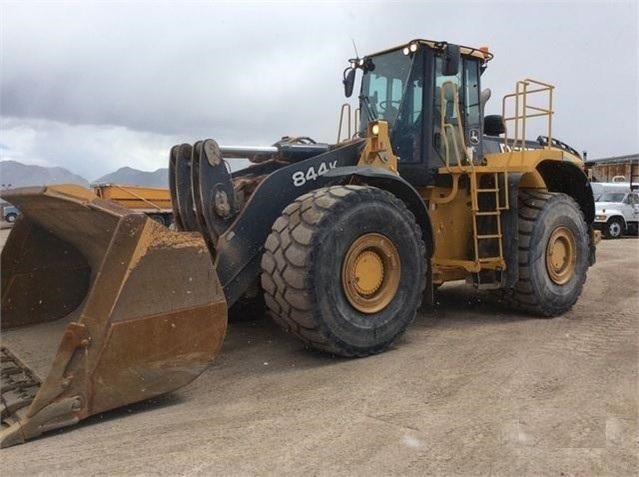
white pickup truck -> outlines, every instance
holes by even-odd
[[[594,224],[595,228],[602,231],[604,237],[610,239],[619,237],[626,233],[631,234],[637,234],[639,229],[639,194],[634,191],[605,191],[597,199],[595,203],[595,220]]]
[[[17,218],[20,212],[16,207],[5,202],[0,205],[1,215],[1,219],[9,223],[14,223]]]

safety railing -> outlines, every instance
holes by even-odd
[[[528,121],[533,118],[547,117],[546,134],[547,139],[545,147],[551,149],[552,141],[553,90],[555,86],[532,79],[526,79],[516,82],[516,92],[504,96],[502,102],[502,114],[506,130],[505,134],[504,143],[512,152],[525,150]]]
[[[359,108],[353,109],[349,103],[344,103],[341,108],[338,129],[337,140],[336,144],[352,139],[359,129]],[[343,130],[346,124],[346,131]],[[345,131],[344,137],[341,136]]]

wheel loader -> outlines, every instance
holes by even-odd
[[[464,280],[478,289],[489,289],[519,313],[550,317],[569,311],[582,291],[588,267],[595,262],[594,204],[592,191],[578,152],[552,136],[553,85],[529,79],[518,82],[515,91],[502,100],[502,114],[483,117],[490,90],[481,90],[481,76],[493,56],[488,50],[435,41],[417,40],[351,61],[342,76],[346,97],[351,96],[358,75],[361,80],[357,128],[335,144],[318,143],[308,138],[285,138],[268,147],[221,146],[211,139],[174,146],[169,153],[169,183],[177,231],[170,230],[147,217],[98,198],[90,191],[73,185],[16,189],[2,194],[22,211],[2,252],[2,447],[15,444],[98,413],[177,389],[199,376],[215,358],[226,333],[228,307],[263,297],[268,312],[284,330],[311,347],[343,357],[363,357],[385,351],[403,335],[423,301],[432,304],[435,287],[446,282]],[[236,158],[249,158],[251,167],[231,173],[227,163]],[[541,120],[543,134],[535,140],[525,139],[535,120]]]

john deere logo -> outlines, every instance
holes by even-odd
[[[478,145],[480,141],[479,132],[477,129],[471,129],[469,132],[469,142],[474,145]]]

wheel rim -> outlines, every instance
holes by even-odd
[[[616,220],[609,225],[609,232],[610,236],[614,237],[618,237],[621,233],[621,227],[620,225]]]
[[[400,259],[396,248],[388,238],[380,234],[370,233],[361,236],[348,248],[342,268],[342,284],[347,299],[354,308],[363,313],[370,314],[378,312],[385,308],[393,299],[399,286],[401,271]]]
[[[567,227],[559,227],[553,231],[549,239],[546,251],[546,265],[548,273],[552,281],[560,285],[567,283],[573,277],[575,272],[576,256],[576,242],[573,234]]]

